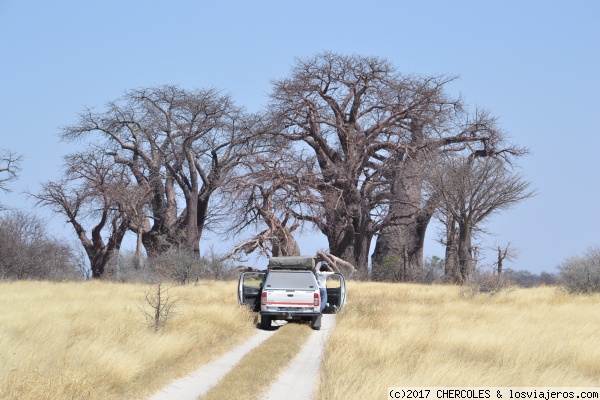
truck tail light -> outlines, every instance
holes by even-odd
[[[314,306],[319,306],[320,304],[320,294],[318,293],[314,293]]]
[[[265,291],[263,291],[261,297],[261,305],[266,306],[267,304],[267,292]]]

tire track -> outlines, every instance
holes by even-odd
[[[313,398],[318,383],[317,378],[320,367],[323,350],[326,342],[335,325],[335,315],[329,314],[322,315],[322,325],[321,330],[313,332],[301,349],[297,356],[293,359],[285,370],[280,374],[263,399],[270,400],[278,400],[282,399],[291,400],[307,400]]]
[[[269,400],[289,399],[306,400],[312,398],[316,389],[318,372],[325,343],[335,326],[335,315],[322,315],[322,325],[320,331],[313,331],[296,356],[277,378],[263,398]],[[214,361],[201,367],[197,370],[183,378],[176,380],[152,396],[148,400],[195,400],[206,393],[214,386],[248,353],[277,332],[277,329],[267,330],[259,330],[245,342]]]
[[[257,332],[242,344],[227,353],[216,360],[199,368],[199,369],[183,378],[176,380],[148,399],[150,400],[195,400],[200,396],[204,394],[232,369],[244,356],[271,336],[277,332],[277,330],[268,330],[270,331],[257,330]]]

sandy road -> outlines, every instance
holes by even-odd
[[[318,372],[325,343],[335,325],[335,315],[323,315],[321,330],[312,332],[296,357],[292,360],[288,366],[276,379],[264,398],[269,400],[290,399],[306,400],[311,399],[316,388]],[[172,383],[148,399],[150,400],[194,400],[204,394],[232,369],[244,356],[269,337],[277,332],[276,330],[267,331],[257,330],[258,331],[245,342],[224,355],[220,358],[200,368],[191,374]]]
[[[264,398],[268,400],[278,400],[282,399],[291,400],[308,400],[312,398],[316,389],[318,381],[317,379],[322,355],[326,342],[335,325],[335,316],[330,314],[322,315],[322,325],[320,331],[313,331],[301,349],[297,356],[293,359],[285,370],[281,373]]]
[[[185,377],[173,382],[151,397],[149,400],[195,400],[200,396],[204,394],[232,369],[234,365],[238,362],[249,352],[276,332],[275,330],[269,331],[256,330],[258,331],[245,342],[224,355],[218,359],[202,367]]]

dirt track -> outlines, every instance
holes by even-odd
[[[284,399],[299,399],[306,400],[312,398],[316,387],[319,367],[323,349],[326,341],[335,326],[335,315],[323,315],[321,330],[312,332],[297,356],[293,359],[285,370],[275,380],[264,398],[272,400]],[[151,397],[150,400],[194,400],[204,394],[232,369],[246,354],[277,331],[258,331],[245,342],[211,363],[203,366],[191,374],[172,383]]]

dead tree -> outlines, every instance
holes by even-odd
[[[350,276],[357,271],[355,266],[348,262],[332,254],[321,251],[317,251],[317,261],[322,261],[326,262],[334,268],[334,269],[344,273],[346,276]]]
[[[511,261],[515,260],[518,256],[518,251],[512,247],[510,242],[503,247],[499,245],[496,248],[497,256],[495,264],[494,262],[495,268],[495,272],[500,280],[501,276],[502,278],[503,272],[503,266],[505,261]]]
[[[32,213],[11,208],[7,213],[0,214],[0,279],[40,279],[59,280],[76,278],[76,272],[71,248],[62,241],[51,236],[47,230],[48,222]]]

